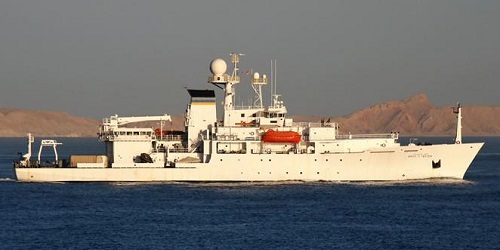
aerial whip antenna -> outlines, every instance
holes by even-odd
[[[458,102],[456,107],[453,107],[453,111],[457,116],[457,124],[456,133],[455,144],[461,144],[462,142],[462,122],[461,124],[462,117],[461,110],[462,108],[460,102],[459,104]]]

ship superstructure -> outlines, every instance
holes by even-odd
[[[314,122],[294,122],[287,114],[287,109],[279,94],[273,93],[270,105],[264,106],[262,88],[269,83],[266,74],[252,73],[249,81],[255,94],[252,104],[245,106],[235,106],[235,86],[240,83],[239,65],[242,54],[235,53],[230,55],[233,68],[231,73],[227,74],[227,63],[219,58],[212,61],[209,67],[212,73],[207,82],[223,89],[222,122],[217,119],[216,94],[215,90],[199,89],[189,89],[190,101],[185,112],[185,129],[183,133],[175,133],[166,129],[165,122],[170,122],[170,116],[119,117],[115,115],[104,119],[99,131],[99,139],[105,144],[106,154],[101,156],[72,156],[68,164],[57,164],[62,167],[36,167],[32,164],[17,164],[15,168],[18,181],[284,181],[288,180],[327,181],[400,180],[434,178],[461,178],[484,143],[462,143],[461,132],[461,106],[457,106],[457,135],[454,144],[428,145],[417,145],[413,143],[403,146],[398,142],[399,134],[394,132],[383,134],[340,134],[337,123],[328,121]],[[157,121],[158,127],[129,127],[125,124],[145,121]]]

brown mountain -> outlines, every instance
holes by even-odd
[[[23,137],[29,132],[36,136],[67,137],[95,137],[98,131],[99,121],[89,118],[75,117],[63,112],[27,110],[4,108],[0,108],[0,136],[5,137]]]
[[[378,133],[399,132],[403,135],[454,135],[456,126],[456,117],[450,106],[442,107],[436,107],[430,102],[425,94],[421,93],[407,99],[379,104],[353,113],[346,116],[332,117],[331,121],[338,122],[342,133]],[[98,130],[99,121],[87,118],[75,117],[63,112],[38,111],[0,108],[0,136],[6,137],[11,136],[25,136],[29,131],[36,136],[42,136],[95,137]],[[468,136],[477,135],[500,135],[500,106],[465,106],[462,111],[463,115],[463,134]],[[184,122],[184,115],[172,115],[172,123],[165,124],[165,130],[183,130]],[[319,122],[323,117],[311,116],[294,116],[294,121],[304,121]],[[158,127],[157,123],[135,123],[127,126],[147,126]]]
[[[456,116],[452,111],[452,106],[440,107],[436,107],[430,102],[425,94],[421,93],[404,100],[394,101],[380,104],[358,111],[346,116],[332,118],[331,120],[339,123],[341,133],[376,133],[399,132],[403,135],[451,135],[455,134],[456,128]],[[496,106],[466,106],[462,108],[462,119],[463,135],[500,135],[500,107]],[[322,118],[307,117],[305,119],[310,120],[314,119],[319,120]],[[305,118],[297,117],[297,121]]]

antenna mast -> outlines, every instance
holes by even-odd
[[[277,61],[275,58],[274,63],[275,64],[274,67],[275,72],[274,76],[275,80],[274,78],[274,95],[276,95],[277,91]]]
[[[267,84],[268,80],[267,81],[267,76],[264,74],[261,78],[259,73],[255,72],[252,79],[251,80],[252,87],[255,93],[255,97],[253,105],[255,107],[262,108],[263,106],[262,90],[262,86]]]
[[[460,103],[457,103],[457,106],[453,108],[453,111],[456,115],[457,113],[457,124],[456,133],[455,144],[461,144],[462,142],[462,122],[461,124],[462,117],[461,110],[462,108]]]
[[[238,66],[241,56],[244,56],[244,54],[236,53],[231,53],[230,55],[232,64],[234,65],[231,75],[226,75],[227,65],[223,59],[219,58],[213,60],[210,65],[210,70],[213,75],[208,78],[208,82],[217,85],[222,85],[225,93],[224,102],[224,126],[229,126],[230,122],[230,114],[234,108],[235,94],[234,85],[240,83],[240,77],[238,74],[239,67]]]
[[[274,77],[273,61],[274,60],[271,60],[271,83],[270,100],[272,104],[273,93],[274,79]]]

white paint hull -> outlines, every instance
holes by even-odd
[[[411,142],[409,146],[399,146],[399,133],[381,134],[339,134],[337,123],[329,121],[294,123],[292,118],[287,118],[287,109],[279,95],[274,92],[271,105],[234,106],[235,96],[234,85],[239,84],[238,65],[241,54],[230,54],[234,72],[230,75],[226,74],[227,66],[224,60],[219,58],[212,61],[210,68],[213,75],[209,77],[209,82],[224,89],[223,121],[217,121],[215,90],[188,89],[190,100],[185,115],[185,131],[180,135],[168,134],[163,127],[163,121],[169,121],[171,116],[119,117],[115,115],[104,119],[99,129],[99,139],[106,144],[106,155],[76,157],[68,165],[76,168],[30,168],[31,144],[35,139],[28,135],[28,153],[23,156],[15,170],[18,181],[30,182],[107,181],[219,181],[283,181],[292,180],[315,181],[372,181],[447,178],[463,179],[464,175],[483,143],[461,144],[461,105],[453,109],[457,116],[457,129],[456,144],[418,146]],[[261,87],[267,83],[267,78],[256,73],[250,81],[256,93],[256,100],[262,101]],[[141,128],[123,126],[132,122],[159,120],[160,128],[145,127]]]
[[[101,182],[121,182],[201,181],[205,182],[214,181],[220,182],[227,181],[283,181],[292,180],[315,181],[372,181],[424,179],[433,178],[448,178],[463,179],[464,175],[483,143],[470,143],[466,144],[451,144],[424,146],[406,146],[369,150],[357,153],[299,154],[213,154],[209,163],[178,163],[175,168],[32,168],[15,168],[17,180],[23,182]],[[441,163],[439,167],[433,166],[432,161]]]

